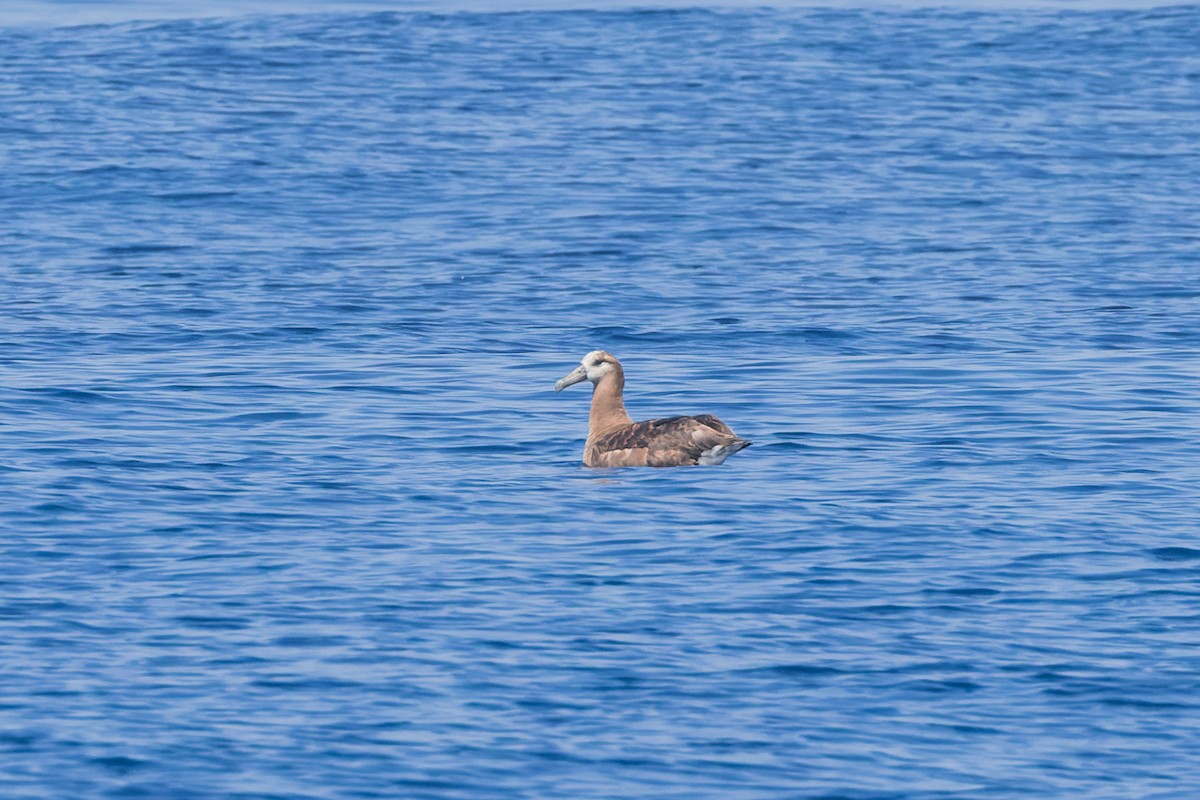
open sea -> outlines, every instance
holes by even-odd
[[[1082,800],[1195,800],[1200,777],[1200,5],[947,7],[565,4],[558,8],[309,3],[208,17],[199,4],[18,1],[0,19],[0,796],[8,800]],[[754,445],[718,468],[590,470],[580,464],[589,408],[586,384],[555,395],[552,384],[596,347],[622,358],[634,418],[714,412]]]

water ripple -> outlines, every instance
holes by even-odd
[[[0,208],[6,269],[0,279],[0,629],[5,679],[0,697],[0,793],[17,798],[869,798],[1188,797],[1200,782],[1195,724],[1200,417],[1191,403],[1200,366],[1196,166],[1195,7],[1112,11],[801,8],[578,10],[549,13],[316,13],[0,30]],[[555,395],[552,382],[594,346],[613,349],[627,366],[627,404],[636,417],[715,412],[755,443],[720,469],[590,471],[578,464],[588,419],[585,389]]]

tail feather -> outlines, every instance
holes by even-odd
[[[728,443],[715,446],[703,452],[698,459],[698,464],[703,465],[717,465],[721,464],[731,455],[738,452],[751,444],[750,441],[738,438],[736,438]]]

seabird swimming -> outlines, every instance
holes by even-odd
[[[607,351],[597,350],[586,354],[578,367],[555,384],[555,392],[588,379],[594,386],[583,463],[589,467],[717,465],[729,456],[748,446],[750,442],[735,435],[730,428],[713,415],[681,416],[636,422],[627,413],[623,403],[624,373],[619,361]]]

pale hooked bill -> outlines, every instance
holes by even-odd
[[[750,442],[735,435],[729,427],[712,415],[682,416],[634,422],[625,409],[622,395],[624,383],[623,369],[618,360],[607,351],[597,350],[586,354],[578,367],[555,384],[555,392],[585,380],[593,384],[589,429],[584,451],[583,464],[591,467],[651,466],[656,467],[721,464],[727,457],[748,446]]]

